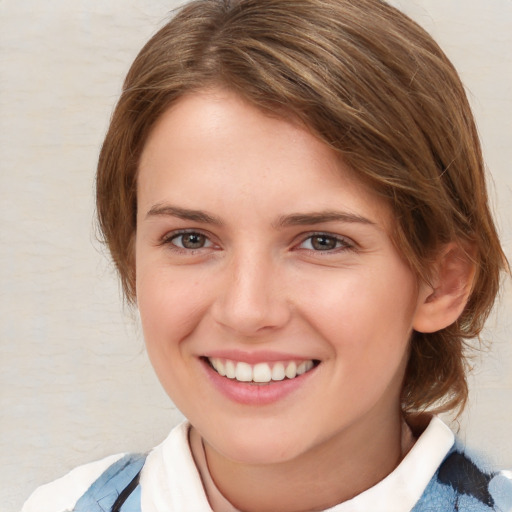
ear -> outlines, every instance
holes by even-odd
[[[435,332],[447,327],[456,321],[462,313],[467,303],[472,289],[476,271],[476,265],[474,255],[475,251],[473,247],[468,244],[463,246],[455,243],[448,243],[440,252],[432,268],[432,278],[430,283],[425,283],[420,284],[419,304],[414,317],[413,327],[417,332],[428,333]]]

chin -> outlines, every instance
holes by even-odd
[[[297,436],[278,428],[277,426],[257,422],[249,428],[238,427],[215,432],[212,436],[208,429],[203,433],[198,429],[205,441],[216,451],[228,459],[239,464],[263,465],[284,463],[293,459],[300,455],[304,440],[303,435]]]

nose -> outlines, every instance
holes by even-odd
[[[291,308],[286,296],[282,272],[277,264],[267,255],[253,254],[235,258],[226,266],[216,299],[212,307],[212,313],[216,322],[233,333],[244,338],[258,338],[272,331],[283,327],[288,323],[291,313]]]

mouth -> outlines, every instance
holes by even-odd
[[[220,358],[214,358],[206,357],[203,358],[212,369],[218,374],[223,377],[245,383],[264,384],[286,380],[292,380],[310,371],[321,363],[317,360],[313,360],[265,362],[260,362],[256,364],[250,364],[246,362]]]

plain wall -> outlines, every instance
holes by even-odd
[[[3,512],[16,512],[33,487],[58,477],[75,466],[120,451],[147,450],[161,440],[181,417],[162,391],[148,363],[135,314],[123,306],[117,281],[105,250],[96,240],[93,197],[95,165],[100,145],[125,74],[137,51],[179,2],[156,0],[1,0],[0,5],[0,403],[0,501]],[[512,259],[512,4],[508,0],[399,0],[394,1],[434,35],[459,69],[474,108],[492,180],[490,185],[491,196],[507,255]],[[484,338],[493,342],[492,351],[475,359],[471,404],[461,423],[461,436],[471,444],[487,450],[501,467],[512,467],[512,404],[512,293],[509,278],[496,315],[492,317]]]

